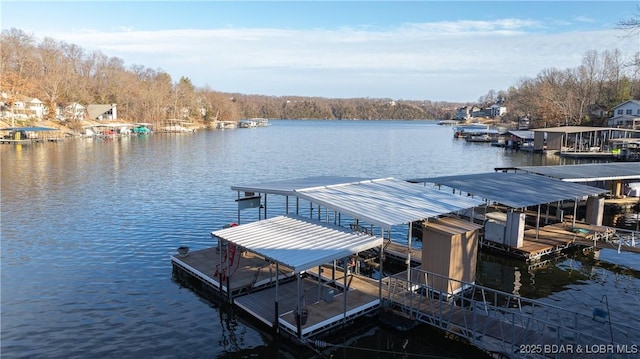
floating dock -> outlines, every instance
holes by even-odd
[[[353,254],[382,246],[382,238],[294,216],[280,216],[244,225],[227,228],[211,233],[218,240],[219,246],[171,257],[174,278],[211,299],[221,299],[237,306],[282,335],[302,344],[318,335],[378,309],[383,294],[380,282],[347,271],[346,277],[344,268],[339,268],[335,261],[343,262]],[[334,263],[331,267],[326,263]]]
[[[239,256],[239,265],[233,268],[229,286],[220,283],[220,278],[214,275],[219,263],[219,251],[214,247],[191,252],[186,255],[175,255],[171,257],[174,278],[212,301],[228,300],[270,328],[278,327],[284,336],[297,338],[296,308],[298,304],[296,299],[297,285],[293,271],[288,268],[280,268],[278,290],[276,294],[275,275],[275,265],[252,253],[245,253]],[[342,268],[332,268],[328,266],[321,266],[322,276],[318,276],[318,270],[314,269],[304,273],[301,279],[301,287],[306,305],[306,318],[300,328],[302,337],[307,339],[345,324],[355,318],[377,310],[380,304],[379,285],[376,280],[355,274],[348,274],[346,278],[346,296],[344,288],[345,277]],[[275,310],[274,301],[278,295],[278,315]],[[334,269],[333,276],[328,276]],[[382,294],[387,294],[385,289]]]
[[[321,342],[324,334],[344,328],[358,319],[395,310],[403,328],[411,328],[414,322],[425,323],[460,337],[484,350],[516,357],[528,357],[519,351],[523,344],[558,345],[567,340],[553,335],[561,332],[572,337],[571,343],[579,344],[609,342],[601,333],[591,332],[591,316],[475,285],[474,273],[478,244],[497,246],[499,242],[483,240],[482,229],[486,227],[473,222],[478,207],[486,204],[485,200],[394,179],[360,180],[346,183],[337,178],[318,177],[238,187],[238,224],[242,209],[258,209],[265,219],[221,229],[210,233],[217,243],[214,247],[190,252],[183,247],[181,253],[171,256],[174,279],[209,299],[225,301],[246,312],[274,333],[287,338],[293,343],[310,346]],[[504,228],[524,234],[502,237],[505,244],[515,238],[519,243],[502,248],[526,259],[540,257],[598,237],[595,227],[581,228],[575,223],[540,226],[540,208],[535,228],[525,226],[525,213],[509,212]],[[518,175],[499,178],[514,183],[523,178],[547,185],[531,187],[555,189],[545,196],[545,203],[555,202],[569,190],[574,198],[601,193],[600,189],[553,180]],[[391,226],[408,225],[410,239],[413,223],[423,222],[423,248],[416,249],[391,241]],[[267,193],[285,196],[285,214],[267,219]],[[358,257],[366,253],[366,261],[378,259],[379,280],[359,275]],[[512,208],[525,208],[541,202],[530,203],[541,193],[528,191],[527,196],[501,197],[504,204]],[[385,258],[406,264],[406,270],[384,278]],[[309,201],[309,218],[299,215],[300,200]],[[295,215],[289,213],[289,196],[295,197]],[[568,325],[579,321],[586,324],[579,327]],[[558,322],[548,322],[545,318],[558,318]],[[615,333],[627,333],[627,327]],[[425,268],[425,263],[436,269]]]
[[[576,240],[591,241],[593,234],[585,231],[574,231],[566,227],[562,224],[554,224],[541,227],[537,229],[531,228],[524,231],[522,246],[516,247],[484,239],[481,239],[480,244],[481,248],[493,250],[506,254],[512,257],[529,261],[533,261],[538,260],[545,256],[557,254],[577,244]]]

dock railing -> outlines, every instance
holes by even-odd
[[[526,298],[471,283],[467,283],[412,267],[410,277],[404,273],[386,278],[388,294],[384,304],[409,315],[417,321],[428,324],[467,340],[472,344],[490,353],[497,353],[511,357],[560,357],[596,351],[601,354],[610,353],[614,354],[626,350],[633,350],[632,345],[638,343],[638,330],[618,323],[612,323],[607,309],[594,308],[593,312],[585,313],[577,312],[540,301]],[[442,283],[446,283],[446,290],[434,288],[444,288]]]
[[[636,249],[640,249],[640,233],[639,231],[610,227],[604,227],[606,230],[594,232],[592,239],[595,247],[597,247],[597,242],[599,241],[608,243],[612,245],[612,248],[617,248],[618,252],[620,252],[630,248]]]
[[[640,248],[640,232],[636,231],[616,228],[615,233],[606,240],[612,242],[618,245],[618,252],[620,252],[626,247],[636,248]]]

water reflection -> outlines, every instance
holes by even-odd
[[[167,356],[184,357],[235,357],[256,356],[283,357],[281,346],[244,318],[214,307],[172,281],[169,257],[182,244],[194,250],[214,245],[209,233],[237,219],[236,196],[230,185],[322,175],[411,178],[490,172],[496,167],[572,163],[562,158],[501,149],[453,139],[451,129],[428,122],[273,121],[271,126],[257,130],[203,131],[190,135],[155,135],[112,140],[69,139],[59,143],[46,143],[24,146],[0,145],[1,247],[2,355],[10,357],[81,357],[116,356],[126,358]],[[604,293],[608,293],[613,317],[640,326],[636,314],[639,280],[636,272],[628,272],[623,268],[637,268],[637,255],[618,264],[619,268],[605,266],[613,260],[604,256],[597,262],[568,258],[534,270],[521,263],[483,255],[478,263],[479,284],[567,305],[578,303],[584,311],[592,310]],[[443,336],[420,330],[405,337],[374,325],[374,329],[351,333],[330,343],[345,346],[328,350],[337,357],[369,356],[368,348],[378,349],[381,357],[415,353],[449,356]],[[271,212],[285,208],[276,201],[269,202]],[[406,229],[401,229],[395,239],[406,242]]]

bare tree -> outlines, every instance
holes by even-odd
[[[631,36],[640,35],[640,5],[637,5],[636,12],[632,17],[618,21],[617,28],[626,32],[626,36]]]
[[[0,39],[0,67],[2,74],[0,77],[0,88],[12,95],[19,94],[25,95],[33,92],[35,84],[32,77],[36,66],[35,51],[35,38],[19,29],[12,28],[7,30],[3,30]]]
[[[47,37],[42,40],[37,49],[38,60],[40,65],[36,74],[40,91],[44,98],[45,105],[48,110],[47,118],[54,119],[55,115],[57,104],[62,98],[62,96],[67,94],[70,85],[68,80],[71,75],[71,69],[70,62],[65,55],[59,43],[51,38]]]

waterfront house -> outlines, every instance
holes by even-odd
[[[87,120],[95,120],[102,121],[104,120],[109,121],[113,121],[117,120],[117,104],[89,104],[86,109],[87,113]]]
[[[85,119],[87,115],[86,107],[76,101],[65,106],[64,105],[58,106],[56,116],[58,120],[65,121],[81,121]]]
[[[462,120],[467,120],[471,118],[473,113],[482,110],[476,106],[465,106],[457,109],[456,112],[455,119]]]
[[[499,104],[495,104],[486,110],[490,111],[489,112],[489,117],[495,118],[496,117],[501,117],[506,114],[507,110],[508,109],[504,106],[498,105]]]
[[[26,119],[31,118],[42,119],[45,113],[45,107],[43,102],[37,98],[33,98],[25,96],[18,96],[12,106],[13,118],[22,118]]]
[[[640,101],[636,100],[628,100],[612,108],[612,115],[608,121],[608,126],[612,127],[634,129],[640,128]]]

